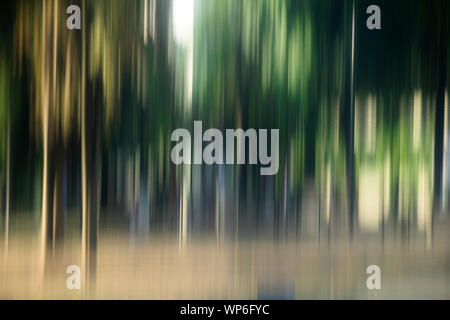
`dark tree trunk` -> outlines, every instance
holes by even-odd
[[[89,280],[95,280],[96,276],[97,258],[98,230],[98,225],[100,206],[101,166],[101,145],[102,123],[102,103],[101,99],[103,96],[101,92],[89,92],[88,89],[87,96],[92,101],[86,105],[85,120],[85,135],[86,139],[85,144],[86,178],[86,240],[86,277],[89,286]]]
[[[354,93],[354,76],[355,72],[354,67],[354,55],[355,45],[354,41],[355,31],[355,5],[353,0],[350,3],[351,20],[350,25],[351,30],[350,33],[350,69],[349,78],[350,90],[347,91],[346,98],[344,98],[344,105],[348,106],[344,112],[344,128],[346,128],[347,150],[346,158],[347,157],[346,165],[347,173],[349,217],[349,226],[350,236],[353,237],[353,227],[355,222],[354,205],[355,184],[354,145],[355,104]]]

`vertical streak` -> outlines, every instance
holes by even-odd
[[[351,90],[352,98],[353,96],[353,91],[354,71],[354,58],[355,38],[355,5],[353,1],[352,18],[352,37],[351,60]],[[353,98],[352,99],[352,106],[353,104]],[[352,114],[353,116],[353,111]]]
[[[353,142],[354,130],[353,124],[354,120],[354,61],[355,39],[355,5],[353,1],[352,23],[352,38],[351,59],[351,113],[350,118],[352,126],[351,129],[351,142],[352,140]],[[353,143],[352,141],[352,146],[351,151],[353,155],[354,150],[353,149]]]
[[[87,276],[86,277],[87,269],[86,255],[87,253],[87,239],[86,235],[87,229],[87,189],[86,191],[87,183],[86,158],[86,114],[85,100],[86,72],[86,57],[85,48],[86,44],[85,19],[85,1],[83,0],[82,5],[82,74],[81,97],[81,120],[82,150],[81,154],[82,170],[82,231],[81,240],[82,244],[81,251],[81,267],[84,281],[83,288],[86,288]]]
[[[54,34],[53,43],[53,91],[53,106],[55,113],[57,109],[56,101],[57,85],[56,81],[57,69],[57,43],[58,23],[58,12],[57,14],[58,6],[58,1],[55,1],[54,18],[54,25],[53,36]]]
[[[443,161],[442,188],[442,192],[443,196],[441,198],[441,208],[446,208],[448,203],[448,200],[446,196],[447,192],[447,182],[446,177],[448,176],[447,171],[448,171],[447,164],[448,160],[447,159],[448,150],[449,146],[448,135],[448,128],[449,130],[448,124],[449,120],[448,99],[448,92],[445,93],[444,112],[444,140],[443,155],[444,159]]]
[[[183,198],[182,194],[180,194],[179,203],[180,203],[179,206],[179,236],[178,234],[179,242],[179,252],[181,253],[183,245],[182,231],[183,229]],[[182,192],[183,194],[183,191]]]
[[[45,69],[45,64],[46,20],[46,16],[45,12],[46,8],[46,1],[42,0],[42,28],[41,59],[41,64],[40,68],[41,74],[41,81],[43,88],[43,92],[41,92],[41,107],[43,114],[42,119],[43,133],[43,151],[44,155],[43,164],[43,181],[41,222],[40,241],[40,269],[40,276],[43,277],[46,254],[46,238],[48,203],[47,199],[48,193],[48,121],[49,123],[48,114],[48,88],[46,85]]]
[[[151,0],[151,36],[153,41],[155,41],[156,35],[156,2],[155,0]]]
[[[55,1],[54,12],[54,19],[53,42],[53,74],[52,103],[53,111],[56,115],[54,119],[58,118],[57,91],[57,49],[58,19],[58,1]],[[59,186],[57,184],[57,179],[54,175],[53,190],[53,205],[52,209],[53,213],[52,236],[52,249],[55,250],[56,242],[56,237],[57,209],[56,207],[57,203],[57,191],[56,191]]]
[[[183,171],[182,186],[182,190],[180,196],[180,212],[179,221],[180,219],[179,226],[179,250],[181,254],[186,245],[187,241],[187,227],[188,203],[190,184],[189,186],[190,176],[190,168]]]
[[[351,236],[353,236],[354,210],[354,147],[354,110],[354,62],[355,40],[355,3],[353,0],[352,17],[352,34],[351,57],[351,93],[350,100],[351,98],[350,115],[350,137],[349,156],[350,182],[349,180],[350,188],[349,187],[350,198],[349,196],[350,201],[349,205],[350,209],[350,228]]]
[[[11,114],[10,101],[8,101],[8,108],[7,131],[7,162],[6,185],[6,208],[5,227],[4,256],[4,260],[6,265],[8,256],[9,238],[9,230],[10,208],[10,182],[11,180],[10,175],[11,167],[10,161],[11,155],[10,157],[11,149],[11,126],[10,122]]]
[[[216,246],[218,249],[219,243],[219,185],[217,177],[216,179],[216,188],[215,193],[216,191],[215,204],[215,224],[216,242]]]
[[[144,43],[146,46],[148,39],[148,0],[145,0],[144,3],[144,24],[143,29]]]

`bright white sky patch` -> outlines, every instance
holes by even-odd
[[[186,54],[183,75],[184,73],[184,97],[187,108],[190,108],[192,98],[193,80],[193,39],[194,17],[194,0],[173,0],[172,7],[173,35],[178,45],[186,49]]]
[[[174,35],[175,39],[178,43],[182,45],[189,46],[192,41],[193,35],[193,27],[194,5],[194,0],[173,0],[172,15],[173,19]]]

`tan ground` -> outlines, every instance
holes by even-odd
[[[298,241],[290,240],[277,244],[267,241],[228,241],[219,245],[214,237],[188,241],[182,249],[177,239],[157,237],[133,243],[125,235],[115,234],[103,235],[99,240],[97,278],[90,282],[90,289],[72,290],[66,289],[67,265],[81,264],[79,240],[66,241],[64,247],[52,257],[49,253],[45,276],[41,277],[37,239],[21,236],[10,237],[7,257],[3,243],[1,243],[0,286],[0,299],[72,299],[76,298],[103,299],[234,299],[279,298],[359,299],[400,298],[450,298],[450,242],[446,227],[436,233],[431,247],[427,248],[424,237],[417,237],[408,241],[386,236],[383,246],[379,236],[351,241],[344,239],[319,242],[313,239]],[[380,265],[382,274],[382,289],[369,291],[366,287],[366,267],[372,264]]]

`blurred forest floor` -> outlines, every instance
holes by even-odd
[[[383,241],[379,236],[358,236],[352,240],[346,237],[329,239],[325,236],[298,241],[291,239],[277,242],[260,240],[227,240],[219,243],[215,237],[206,236],[188,241],[185,247],[180,247],[177,237],[166,236],[151,236],[145,240],[131,241],[127,233],[102,232],[99,238],[98,252],[97,277],[89,282],[89,290],[67,290],[65,269],[70,265],[80,263],[80,240],[75,238],[68,242],[49,259],[45,276],[39,277],[37,241],[24,233],[10,238],[8,256],[0,266],[0,299],[225,299],[431,299],[450,299],[450,224],[436,225],[432,246],[427,248],[425,237],[417,236],[407,239],[387,233]],[[381,290],[367,290],[366,285],[366,267],[372,264],[379,265],[381,269]],[[3,244],[0,252],[3,258],[5,254]]]

